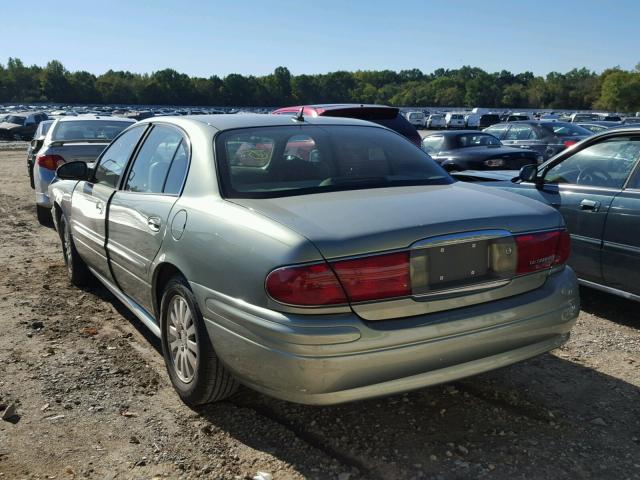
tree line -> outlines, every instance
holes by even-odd
[[[59,61],[53,60],[43,67],[35,65],[27,66],[19,59],[10,57],[6,65],[0,63],[0,103],[17,102],[35,102],[97,104],[199,105],[206,106],[281,106],[297,104],[339,102],[376,103],[403,106],[481,107],[506,108],[594,109],[628,112],[640,110],[640,64],[632,71],[615,67],[598,74],[585,68],[575,69],[565,73],[552,72],[542,77],[529,72],[514,74],[508,71],[489,73],[479,68],[467,66],[457,69],[438,69],[428,75],[418,69],[365,71],[341,71],[312,75],[292,75],[286,67],[278,67],[272,74],[263,76],[247,76],[233,73],[223,77],[213,75],[208,78],[192,77],[169,68],[148,74],[109,70],[99,76],[85,71],[69,71]]]

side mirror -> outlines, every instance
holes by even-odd
[[[88,180],[89,174],[89,169],[86,163],[82,161],[76,161],[72,162],[66,163],[57,168],[56,172],[56,176],[61,179],[66,180]]]
[[[536,164],[530,164],[522,167],[519,172],[519,177],[522,181],[534,183],[538,183],[539,176],[537,176],[538,168]]]

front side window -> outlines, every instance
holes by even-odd
[[[167,126],[157,125],[152,130],[143,143],[128,174],[125,189],[133,192],[148,193],[162,193],[166,177],[179,145],[183,139],[181,133],[175,129]]]
[[[450,176],[425,153],[394,133],[382,128],[358,126],[325,126],[306,125],[253,128],[223,132],[216,137],[215,145],[222,190],[227,197],[238,198],[266,198],[341,190],[432,184],[447,184],[453,181]]]
[[[640,156],[640,138],[631,138],[617,138],[591,145],[579,151],[548,170],[545,175],[545,182],[556,184],[570,184],[614,188],[622,188],[623,185]]]
[[[96,183],[103,184],[115,188],[124,169],[138,142],[145,131],[145,127],[136,127],[129,130],[124,133],[110,144],[101,156],[99,163],[95,170],[94,179]]]

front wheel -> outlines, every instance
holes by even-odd
[[[194,296],[184,278],[177,277],[170,280],[165,288],[161,303],[161,315],[162,349],[166,367],[173,386],[183,401],[188,405],[195,406],[222,400],[235,393],[239,385],[237,381],[227,370],[215,353],[205,327],[204,320]]]

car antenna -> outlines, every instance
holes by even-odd
[[[299,121],[304,122],[304,107],[301,107],[299,111],[295,117],[295,121]]]

